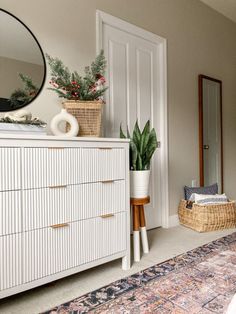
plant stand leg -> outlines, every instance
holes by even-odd
[[[130,255],[127,255],[123,257],[122,260],[122,270],[129,270],[130,268]]]
[[[145,216],[144,207],[142,204],[139,209],[140,209],[140,227],[142,242],[143,251],[145,254],[149,253],[149,248],[147,236],[146,225]]]
[[[133,237],[134,255],[134,260],[135,262],[139,262],[140,260],[140,244],[139,229],[140,225],[139,212],[139,206],[135,205],[133,205]]]

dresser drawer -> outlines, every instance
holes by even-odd
[[[6,192],[0,192],[0,236],[21,232],[22,216],[21,194],[21,191],[8,191]]]
[[[22,234],[14,234],[0,237],[0,291],[22,284],[22,279],[23,281],[22,274]]]
[[[23,207],[23,231],[31,230],[65,222],[70,222],[95,217],[111,213],[121,212],[126,210],[125,203],[125,180],[119,180],[117,181],[108,181],[93,183],[67,186],[52,188],[46,188],[27,190],[22,191]]]
[[[100,258],[126,250],[126,213],[120,213],[106,218],[99,217],[81,221],[56,225],[52,227],[40,229],[23,233],[23,283],[31,281],[87,263],[94,261]]]
[[[0,147],[0,165],[1,169],[0,182],[0,191],[13,190],[17,190],[21,188],[21,148],[5,147]]]
[[[68,172],[69,168],[68,163],[68,157],[67,150],[58,148],[54,149],[44,148],[22,148],[22,188],[25,189],[30,188],[45,187],[59,185],[63,185],[68,183]]]
[[[75,184],[79,177],[79,183],[94,182],[98,181],[113,180],[118,180],[125,179],[126,168],[125,155],[125,150],[122,148],[113,148],[109,149],[101,148],[92,148],[88,149],[81,149],[76,152],[78,155],[73,158],[73,164],[72,168],[74,171],[72,180]],[[77,179],[77,174],[79,175]]]
[[[125,178],[125,150],[121,148],[104,149],[100,148],[24,148],[22,151],[22,179],[23,189],[35,188],[73,184],[102,181],[105,180],[116,180]]]

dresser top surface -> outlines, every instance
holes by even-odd
[[[38,135],[18,134],[11,134],[5,133],[7,134],[0,133],[0,141],[3,140],[9,139],[10,140],[27,140],[38,141],[36,140],[45,141],[52,141],[81,142],[113,142],[128,143],[129,139],[112,138],[92,137],[74,137],[68,138],[60,136],[46,135]]]

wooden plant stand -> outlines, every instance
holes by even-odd
[[[141,232],[142,245],[144,254],[145,253],[149,253],[149,248],[147,236],[146,225],[145,216],[144,205],[149,203],[150,201],[150,196],[143,198],[131,198],[131,204],[133,212],[133,236],[134,256],[134,261],[136,262],[140,261],[140,245],[139,228]]]

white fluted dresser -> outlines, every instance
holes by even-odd
[[[74,138],[68,139],[50,136],[28,136],[0,135],[0,268],[0,299],[5,297],[29,289],[115,259],[122,258],[123,269],[128,269],[130,265],[130,220],[129,181],[129,144],[126,140],[102,138]]]

